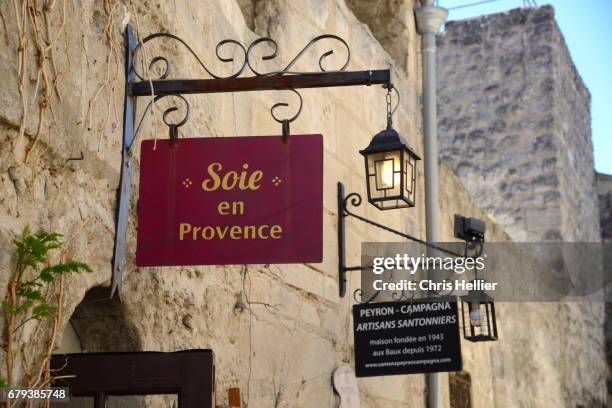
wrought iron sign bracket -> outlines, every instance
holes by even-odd
[[[149,81],[139,81],[128,84],[130,95],[135,96],[149,96],[153,94],[157,96],[167,95],[238,92],[276,90],[289,90],[315,88],[366,85],[383,85],[387,88],[391,86],[389,69],[383,70],[353,71],[341,71],[314,73],[288,74],[275,74],[247,77],[220,79],[165,79]]]
[[[120,297],[121,284],[125,265],[127,233],[131,194],[131,148],[135,139],[136,133],[134,129],[135,116],[136,112],[136,97],[131,95],[129,91],[130,83],[135,80],[134,72],[131,68],[133,64],[133,56],[137,46],[137,39],[132,27],[129,24],[126,28],[125,44],[126,46],[126,62],[125,66],[126,78],[126,85],[124,105],[123,128],[122,161],[120,176],[120,185],[117,198],[118,204],[116,216],[116,225],[113,260],[112,265],[112,275],[110,297],[112,298],[116,292]]]
[[[455,257],[463,257],[467,255],[468,244],[466,241],[466,251],[462,254],[454,252],[434,244],[432,244],[413,236],[396,230],[366,218],[354,213],[349,210],[349,204],[354,207],[359,207],[362,202],[362,197],[357,193],[351,193],[345,196],[343,183],[338,182],[337,187],[337,203],[338,221],[337,225],[338,239],[338,278],[339,296],[344,297],[346,293],[346,286],[347,280],[346,276],[347,272],[368,270],[367,266],[346,266],[345,253],[345,219],[348,217],[353,217],[363,222],[401,237],[424,245],[429,248],[442,252]],[[372,301],[379,293],[375,293],[367,302]]]
[[[222,49],[233,47],[243,56],[242,64],[231,74],[225,77],[214,74],[192,48],[181,38],[169,33],[155,33],[139,40],[132,26],[128,25],[125,31],[126,71],[121,178],[118,199],[114,253],[112,268],[111,297],[116,293],[120,294],[122,278],[126,260],[126,243],[131,195],[131,162],[135,143],[145,118],[159,99],[169,96],[177,97],[185,107],[185,114],[179,122],[171,120],[170,113],[178,111],[179,106],[172,106],[163,112],[163,121],[169,128],[170,139],[177,141],[179,128],[187,122],[190,116],[190,105],[184,95],[251,91],[286,90],[293,92],[299,97],[299,109],[293,117],[280,119],[275,112],[276,108],[289,105],[285,103],[276,103],[270,109],[273,119],[282,125],[282,133],[286,142],[289,135],[290,123],[299,116],[302,106],[302,99],[297,89],[330,87],[382,85],[385,89],[393,89],[390,69],[354,71],[345,71],[351,59],[349,46],[342,38],[329,34],[320,35],[311,40],[284,68],[269,72],[258,72],[255,62],[254,51],[264,44],[273,50],[260,58],[263,62],[277,58],[278,44],[271,38],[260,38],[246,46],[235,40],[229,39],[219,42],[215,49],[216,58],[221,62],[236,65],[233,57],[222,56]],[[157,39],[171,40],[183,47],[192,56],[209,78],[205,79],[169,79],[170,63],[165,56],[156,56],[146,61],[143,49],[146,44]],[[329,50],[320,55],[318,62],[320,72],[297,72],[294,67],[306,52],[315,44],[325,40],[335,42],[344,48],[347,54],[345,63],[333,71],[325,69],[324,62],[334,51]],[[136,98],[150,95],[151,100],[144,110],[141,118],[136,126]],[[143,74],[143,67],[147,67],[149,71],[161,72],[158,78],[151,78],[151,74]],[[239,77],[246,70],[253,72],[253,76]],[[350,267],[343,270],[355,270]]]

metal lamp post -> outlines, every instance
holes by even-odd
[[[423,65],[423,114],[425,185],[426,205],[426,228],[427,242],[439,242],[438,210],[438,158],[437,135],[436,98],[435,59],[436,36],[448,15],[448,10],[434,6],[434,0],[421,0],[421,6],[415,10],[418,30],[422,37]],[[440,375],[435,373],[428,376],[428,408],[440,408],[442,405],[440,387]],[[437,278],[433,273],[432,280]]]

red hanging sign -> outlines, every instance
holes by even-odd
[[[153,139],[143,141],[141,147],[140,180],[136,265],[141,266],[208,265],[213,264],[316,263],[322,261],[322,218],[323,144],[321,135],[290,135],[288,143],[282,143],[282,136],[201,138],[180,139],[174,146],[170,140],[158,140],[155,147]]]

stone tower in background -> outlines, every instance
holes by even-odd
[[[597,242],[609,239],[612,179],[600,175],[598,184],[594,167],[590,120],[590,95],[573,63],[562,34],[554,18],[554,10],[550,5],[538,8],[526,8],[447,23],[444,34],[438,38],[438,133],[441,159],[452,168],[475,198],[477,203],[505,228],[514,241],[542,241]],[[584,319],[596,326],[602,322],[597,304],[573,303],[560,306],[560,314],[567,323],[566,333],[572,332],[572,323]],[[600,406],[600,397],[582,387],[581,380],[574,378],[565,384],[563,394],[566,401],[571,401],[572,396],[582,396],[582,406]],[[612,368],[612,304],[607,304],[605,329],[607,341],[608,366]],[[570,361],[573,351],[559,350],[560,358]],[[612,379],[609,375],[608,389],[610,393]]]
[[[599,196],[601,232],[603,242],[612,242],[612,175],[602,174],[597,174],[597,180],[598,192]]]
[[[602,241],[604,244],[604,250],[603,259],[604,265],[612,265],[612,251],[609,250],[612,245],[612,175],[602,174],[597,174],[597,183],[599,198],[599,206]],[[605,330],[608,368],[608,380],[607,384],[608,390],[608,401],[612,404],[612,301],[612,286],[609,282],[610,274],[606,274],[607,281],[606,292],[606,315]]]
[[[498,222],[502,224],[515,241],[562,241],[595,242],[600,240],[598,208],[590,125],[590,96],[572,61],[563,37],[554,19],[554,10],[550,5],[538,8],[524,8],[445,24],[445,32],[438,40],[438,111],[440,151],[441,159],[451,166],[484,209]]]

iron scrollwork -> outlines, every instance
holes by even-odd
[[[273,48],[271,52],[259,57],[262,61],[277,59],[279,47],[276,41],[268,37],[259,38],[251,42],[247,47],[237,40],[227,39],[220,41],[215,48],[215,55],[218,60],[224,63],[233,63],[238,62],[238,66],[228,75],[220,75],[208,67],[204,61],[190,45],[180,37],[169,33],[154,33],[142,39],[132,53],[133,61],[131,69],[136,77],[142,81],[161,80],[168,79],[171,73],[171,63],[167,57],[159,55],[153,57],[148,61],[142,60],[148,57],[145,52],[145,45],[155,40],[169,39],[183,46],[208,76],[214,79],[227,79],[238,78],[248,69],[257,77],[307,74],[312,73],[292,70],[308,50],[321,41],[330,40],[340,43],[346,51],[346,58],[338,68],[331,70],[325,67],[325,60],[334,53],[333,49],[326,50],[319,56],[318,65],[320,72],[335,72],[344,71],[349,64],[351,55],[349,46],[345,40],[338,36],[330,34],[316,36],[306,44],[284,68],[267,72],[258,71],[255,66],[256,52],[264,43]],[[301,94],[296,89],[289,89],[299,97],[299,105],[295,114],[288,118],[282,119],[275,113],[277,108],[290,106],[285,102],[274,103],[270,110],[273,119],[283,125],[283,136],[289,135],[289,124],[297,119],[302,111],[303,101]],[[168,114],[179,109],[175,107],[167,109],[163,114],[164,121],[169,127],[172,134],[189,119],[190,106],[186,99],[178,94],[174,94],[180,97],[187,106],[186,114],[182,122],[169,124],[166,119]],[[153,104],[166,95],[158,95],[153,98],[146,108],[140,121],[136,133],[137,134],[145,117],[149,112]],[[224,56],[224,50],[231,46],[239,51],[240,57]],[[146,75],[140,68],[147,66],[148,73]],[[152,77],[151,72],[157,72],[156,78]]]
[[[353,300],[357,303],[369,303],[373,301],[377,298],[380,293],[380,291],[375,291],[371,296],[364,300],[364,292],[362,288],[358,288],[353,291]]]
[[[136,68],[139,64],[144,66],[145,62],[137,63],[139,52],[148,42],[158,39],[165,38],[173,40],[179,43],[191,54],[206,73],[214,79],[226,79],[239,77],[247,67],[256,76],[308,74],[313,72],[293,71],[292,69],[307,51],[316,44],[324,40],[333,40],[339,42],[346,50],[346,59],[340,67],[334,70],[326,69],[323,63],[328,57],[334,53],[333,49],[326,50],[319,58],[318,65],[321,72],[344,71],[350,62],[351,53],[347,42],[339,36],[328,34],[318,35],[308,42],[283,69],[266,72],[260,72],[255,69],[253,61],[255,48],[261,44],[267,44],[274,48],[272,52],[259,58],[264,61],[276,59],[278,55],[278,44],[274,39],[267,37],[257,38],[246,47],[237,40],[227,39],[220,41],[215,48],[215,54],[218,60],[225,63],[230,63],[236,60],[232,57],[223,57],[220,52],[224,46],[232,45],[242,52],[242,62],[238,69],[229,75],[224,76],[213,73],[185,40],[173,34],[167,33],[154,33],[144,38],[136,47],[133,54],[134,64],[133,63],[134,74],[141,80],[146,81],[152,79],[167,79],[170,73],[171,67],[169,60],[163,56],[154,56],[148,64],[149,70],[153,69],[158,62],[163,62],[163,70],[159,77],[155,78],[147,77]]]
[[[360,194],[356,193],[350,193],[343,199],[343,203],[342,207],[343,215],[346,216],[352,215],[352,213],[348,210],[348,206],[349,204],[354,207],[359,207],[362,203],[362,198]]]
[[[165,97],[172,96],[180,99],[185,106],[185,112],[181,120],[170,120],[170,114],[179,111],[179,107],[175,104],[165,109],[162,115],[163,122],[168,126],[170,138],[174,140],[178,138],[178,129],[185,124],[189,120],[191,113],[191,107],[187,99],[183,96],[179,94],[174,95],[157,95],[148,103],[134,132],[134,136],[132,142],[128,147],[128,151],[131,155],[133,151],[133,147],[141,130],[144,120],[156,102]]]
[[[306,52],[310,48],[315,44],[323,40],[329,39],[337,41],[343,45],[347,53],[347,57],[343,65],[335,70],[328,70],[323,65],[323,61],[335,52],[331,49],[326,51],[319,57],[318,64],[321,72],[340,71],[344,71],[350,62],[351,53],[350,48],[344,39],[338,36],[330,34],[323,34],[315,37],[306,44],[302,49],[289,63],[286,67],[280,70],[263,73],[256,70],[251,63],[251,53],[258,44],[267,43],[273,47],[273,52],[260,58],[263,60],[270,60],[276,58],[278,54],[278,45],[276,41],[268,37],[259,38],[251,43],[247,49],[246,56],[246,63],[251,71],[257,76],[274,75],[288,75],[305,74],[311,72],[293,71],[291,69],[300,59]]]
[[[357,303],[363,304],[364,303],[370,303],[377,299],[381,292],[382,291],[375,291],[367,296],[369,297],[364,299],[365,294],[363,288],[358,288],[353,291],[353,300]],[[408,301],[413,301],[415,298],[415,292],[412,291],[410,292],[403,289],[401,291],[399,290],[391,291],[390,293],[392,300],[397,301],[407,300]],[[387,282],[394,282],[392,273]]]
[[[234,58],[230,57],[221,57],[220,50],[226,45],[231,44],[237,46],[239,50],[242,50],[243,56],[243,62],[240,69],[228,76],[216,75],[209,69],[195,51],[181,38],[173,34],[167,33],[154,33],[142,39],[138,44],[133,53],[133,64],[132,68],[134,73],[140,80],[145,81],[156,79],[167,79],[170,72],[171,66],[168,58],[161,56],[154,56],[148,64],[148,70],[152,71],[157,64],[163,62],[163,70],[159,77],[153,78],[144,75],[144,73],[138,71],[137,66],[140,65],[144,66],[145,62],[137,63],[138,59],[139,51],[144,48],[147,43],[156,39],[167,38],[175,41],[182,45],[191,54],[206,73],[211,77],[217,79],[225,79],[238,77],[244,69],[247,63],[247,52],[244,46],[238,41],[231,39],[227,39],[219,42],[215,48],[215,55],[221,62],[228,63],[234,62]]]

